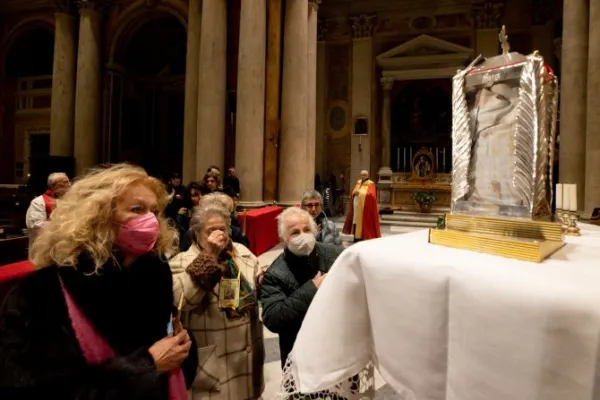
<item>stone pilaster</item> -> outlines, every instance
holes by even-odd
[[[308,25],[307,21],[308,11],[308,1],[287,1],[285,9],[283,67],[282,100],[279,176],[279,200],[281,204],[292,205],[297,204],[303,191],[307,189],[306,184],[307,142],[307,92],[308,88],[307,79],[307,58]]]
[[[74,131],[74,154],[76,161],[77,175],[94,166],[99,162],[100,146],[100,108],[101,104],[100,75],[100,56],[101,28],[100,23],[102,2],[81,0],[78,4],[80,17],[79,24],[79,34],[75,104]]]
[[[199,64],[197,130],[196,161],[196,177],[202,177],[209,165],[216,165],[224,171],[226,92],[226,76],[227,64],[226,60],[227,34],[227,5],[225,0],[202,0],[202,14]]]
[[[476,29],[476,48],[477,52],[485,57],[491,57],[499,54],[499,47],[498,34],[500,26],[500,21],[502,17],[504,9],[504,0],[487,0],[473,4],[473,19]]]
[[[243,191],[241,197],[241,205],[247,207],[263,205],[263,166],[265,114],[266,27],[267,21],[267,10],[266,0],[245,0],[241,2],[238,72],[235,168],[243,185]]]
[[[561,96],[560,123],[559,181],[565,183],[576,183],[578,190],[578,210],[583,209],[584,203],[586,152],[586,121],[588,53],[588,0],[566,0],[564,4],[563,17],[563,33],[561,57]]]
[[[600,21],[600,0],[590,0],[589,17],[589,41],[587,77],[587,128],[585,146],[585,182],[584,213],[586,217],[590,216],[594,208],[600,207],[600,99],[598,96],[600,89],[600,48],[597,43],[600,43],[600,26],[596,22]]]
[[[73,156],[74,146],[74,121],[76,68],[75,53],[75,28],[73,16],[69,14],[65,4],[59,3],[61,7],[55,14],[55,32],[54,55],[51,102],[50,137],[50,154],[58,156]]]
[[[384,77],[380,79],[383,91],[382,112],[382,142],[383,146],[382,151],[382,165],[378,173],[380,182],[391,182],[392,172],[390,165],[391,141],[391,92],[394,82],[393,78]]]
[[[307,155],[305,184],[307,189],[314,187],[314,181],[316,166],[316,137],[317,125],[316,121],[317,115],[317,51],[318,29],[318,7],[321,1],[319,0],[313,0],[309,2],[308,19],[307,58],[307,149]]]
[[[352,134],[351,139],[351,161],[350,176],[353,177],[359,176],[361,170],[369,170],[370,166],[370,145],[371,131],[370,133],[372,102],[372,69],[373,51],[372,36],[376,23],[376,15],[364,15],[350,16],[349,19],[353,39],[352,62],[352,114],[353,122],[357,118],[366,118],[368,122],[368,135],[360,136]]]
[[[198,108],[198,85],[199,63],[200,41],[201,19],[201,0],[189,0],[187,40],[186,66],[185,87],[184,121],[183,144],[183,159],[182,172],[184,183],[201,179],[202,177],[196,175],[197,122]]]

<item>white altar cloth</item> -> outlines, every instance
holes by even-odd
[[[427,230],[358,243],[344,251],[334,265],[314,299],[305,319],[290,357],[292,364],[290,371],[299,391],[309,393],[330,388],[356,374],[371,360],[386,381],[407,400],[600,400],[600,227],[582,225],[582,238],[567,237],[568,244],[550,259],[538,264],[427,244]]]

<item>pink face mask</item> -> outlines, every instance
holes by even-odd
[[[125,223],[120,225],[116,241],[117,246],[124,252],[128,254],[138,256],[150,252],[153,248],[157,240],[159,231],[159,223],[155,215],[151,213],[146,214],[135,217]]]

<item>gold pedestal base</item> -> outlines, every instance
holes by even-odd
[[[430,229],[429,236],[429,243],[450,247],[474,251],[532,262],[541,262],[565,245],[563,240],[564,236],[561,225],[552,222],[474,217],[449,213],[446,217],[445,229]]]

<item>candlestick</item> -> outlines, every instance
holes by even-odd
[[[405,173],[406,171],[406,147],[403,147],[403,169]]]
[[[581,236],[580,229],[577,225],[577,220],[578,222],[579,217],[578,213],[575,211],[570,211],[567,216],[568,220],[568,227],[566,233],[569,236]],[[576,185],[572,185],[575,186],[576,188]]]
[[[570,197],[569,204],[570,206],[569,211],[577,211],[577,188],[576,184],[569,184],[569,199]]]
[[[446,151],[445,146],[442,150],[443,160],[443,171],[446,172]]]
[[[412,163],[412,147],[410,147],[409,150],[409,160],[410,158],[409,164]]]
[[[436,147],[435,158],[435,166],[436,170],[439,170],[439,154],[438,149],[440,148]]]
[[[565,211],[569,211],[570,209],[570,202],[569,189],[569,185],[567,184],[563,184],[563,188],[562,205],[561,209]]]
[[[561,210],[563,209],[563,184],[558,183],[560,184],[556,184],[556,190],[555,188],[556,198],[556,209]]]
[[[397,151],[397,171],[401,170],[400,169],[400,149],[398,146]]]

